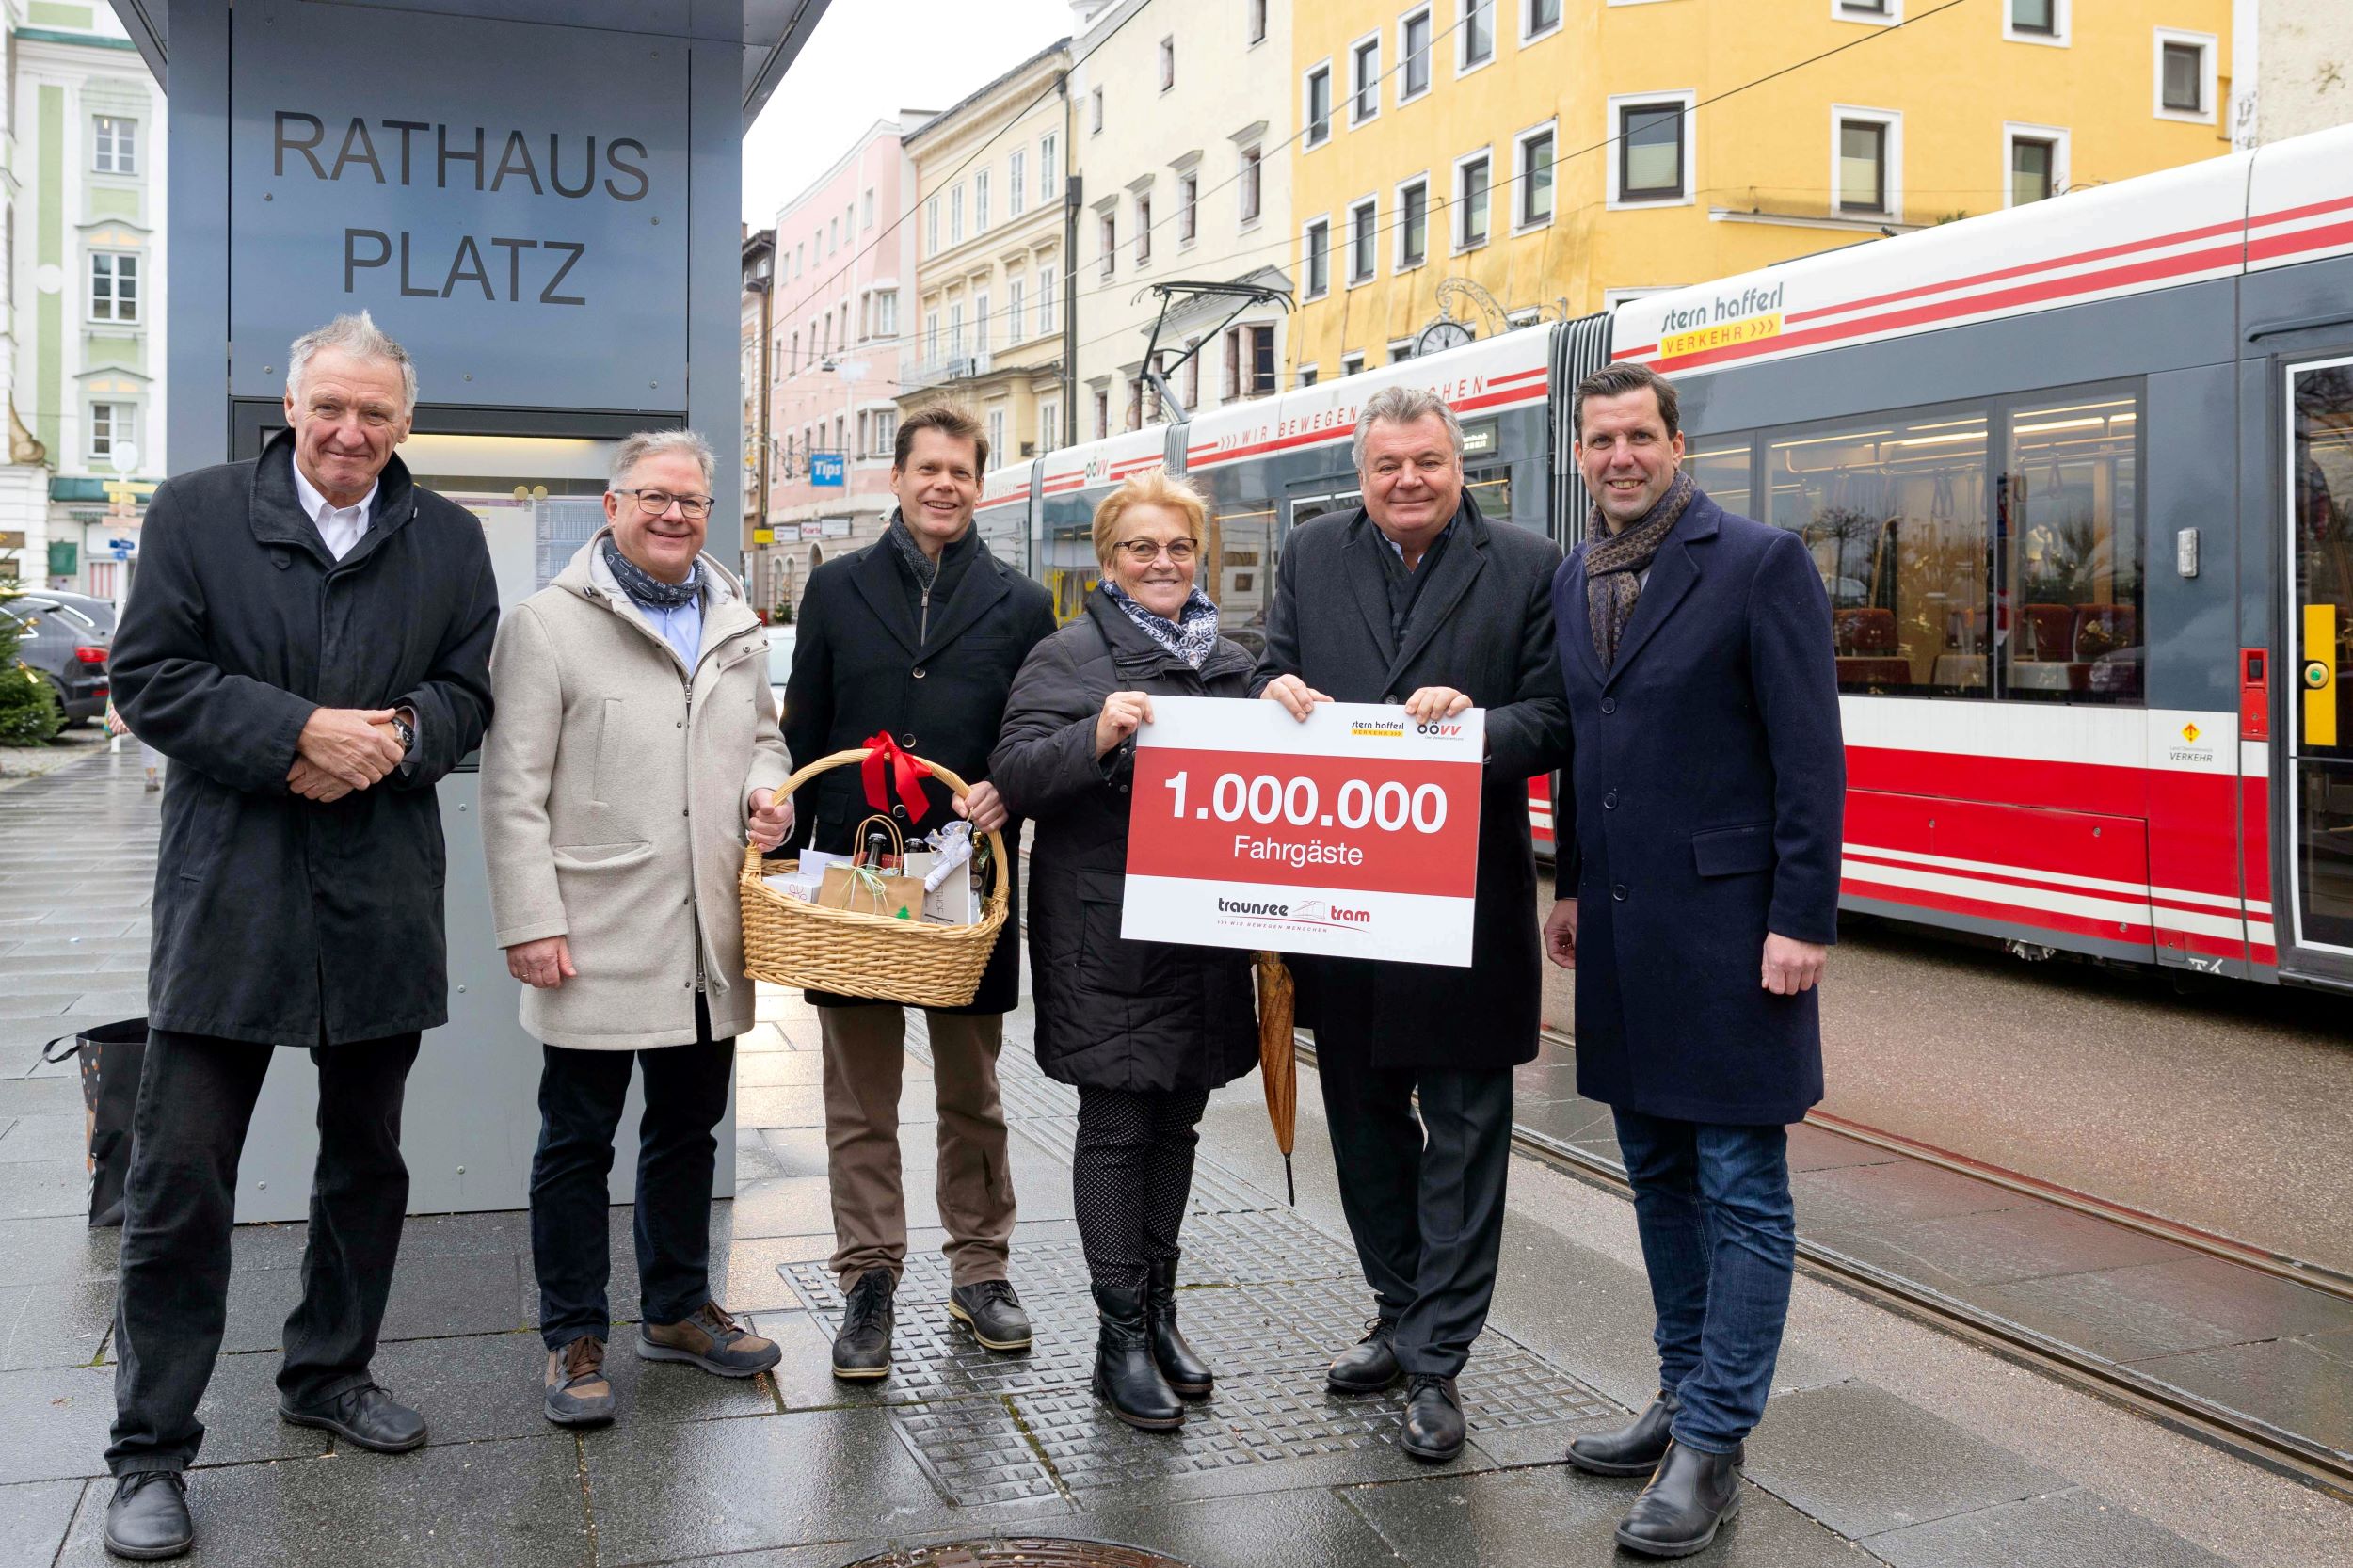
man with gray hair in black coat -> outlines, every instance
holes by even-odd
[[[106,1461],[119,1482],[104,1528],[108,1551],[140,1560],[178,1556],[194,1539],[183,1481],[205,1432],[196,1416],[224,1331],[238,1160],[257,1097],[279,1048],[308,1048],[319,1072],[319,1145],[299,1304],[287,1320],[279,1386],[282,1418],[374,1451],[403,1452],[424,1443],[425,1422],[374,1384],[369,1369],[393,1272],[408,1192],[400,1145],[402,1094],[424,1031],[446,1022],[442,837],[434,785],[480,742],[491,712],[488,667],[498,601],[480,520],[414,483],[393,453],[411,426],[417,380],[406,352],[365,315],[340,317],[293,344],[284,406],[288,425],[257,457],[173,477],[152,498],[144,525],[141,572],[112,648],[117,707],[134,731],[169,759],[149,968],[150,1029],[127,1183],[115,1337],[118,1411]]]
[[[1561,552],[1539,532],[1486,520],[1464,485],[1462,431],[1451,408],[1433,391],[1392,386],[1365,403],[1353,443],[1364,506],[1298,527],[1284,549],[1254,690],[1305,721],[1318,701],[1401,704],[1418,722],[1485,709],[1486,764],[1481,796],[1471,967],[1295,956],[1300,1023],[1313,1030],[1344,1210],[1377,1308],[1366,1338],[1334,1361],[1326,1382],[1339,1393],[1375,1392],[1408,1378],[1400,1445],[1414,1458],[1442,1462],[1461,1452],[1466,1429],[1454,1384],[1490,1306],[1499,1249],[1512,1126],[1512,1068],[1536,1055],[1542,979],[1527,781],[1562,762],[1567,729],[1548,587]]]

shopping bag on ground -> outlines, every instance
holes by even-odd
[[[43,1049],[43,1060],[56,1063],[78,1054],[86,1112],[86,1166],[89,1175],[88,1224],[92,1228],[120,1225],[123,1218],[123,1194],[131,1157],[134,1117],[148,1031],[146,1018],[100,1025],[81,1033],[52,1040]]]

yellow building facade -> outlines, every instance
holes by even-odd
[[[1541,318],[1586,314],[1631,295],[1701,280],[2227,152],[2232,0],[1297,0],[1291,36],[1302,134],[1291,146],[1298,317],[1289,337],[1291,381],[1329,377]]]

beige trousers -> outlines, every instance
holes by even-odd
[[[889,1269],[894,1281],[902,1275],[908,1240],[897,1119],[903,1077],[905,1016],[900,1005],[820,1006],[830,1196],[838,1244],[830,1262],[845,1292],[859,1275],[873,1268]],[[943,1247],[956,1287],[1005,1277],[1016,1210],[996,1072],[1003,1016],[927,1012],[937,1106],[936,1204],[948,1237]]]

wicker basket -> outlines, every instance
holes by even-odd
[[[739,883],[745,973],[754,980],[861,998],[932,1007],[958,1007],[971,1003],[1009,912],[1006,849],[998,831],[988,831],[990,887],[981,919],[971,925],[949,925],[829,907],[781,894],[764,885],[763,874],[794,868],[793,860],[769,867],[757,848],[747,845]],[[824,771],[862,762],[870,753],[865,747],[832,753],[796,771],[776,792],[787,796]],[[925,765],[961,799],[969,792],[966,782],[944,767],[926,761]]]

